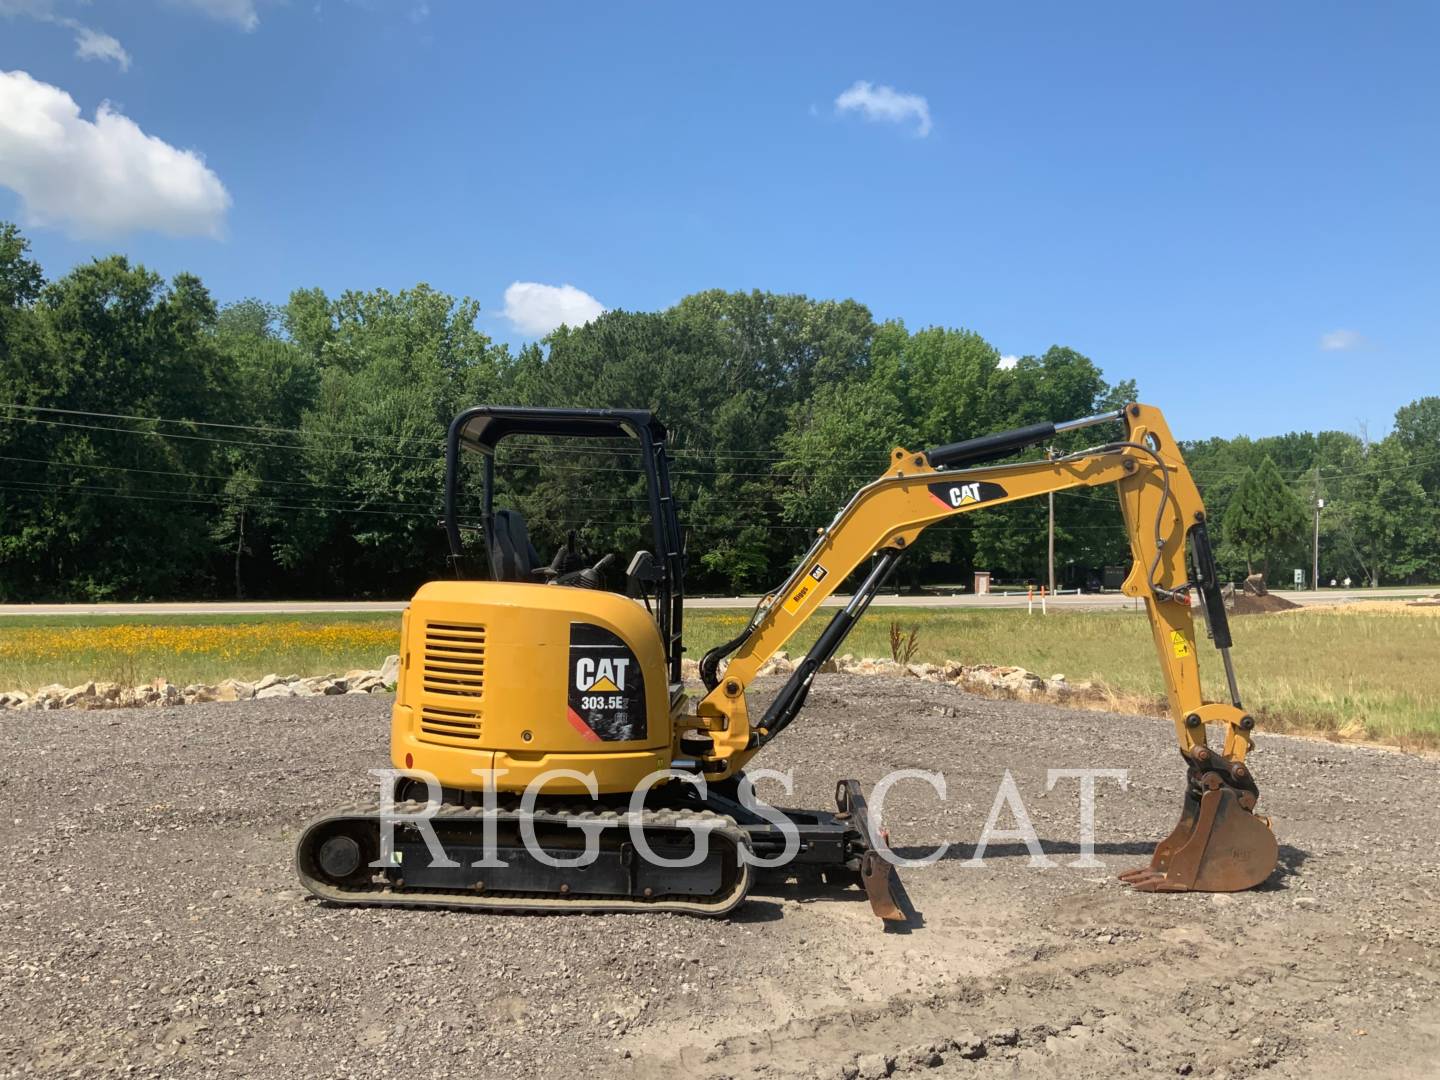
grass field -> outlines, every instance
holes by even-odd
[[[106,617],[0,618],[0,689],[34,690],[51,682],[71,686],[92,679],[137,686],[162,675],[177,685],[217,682],[226,678],[257,679],[269,673],[310,675],[342,672],[354,668],[378,669],[387,655],[399,652],[399,615],[394,613],[357,614],[343,617],[323,613],[274,616],[153,616],[141,622]]]
[[[1440,617],[1399,605],[1374,605],[1356,613],[1341,608],[1233,618],[1234,662],[1245,704],[1270,730],[1305,730],[1413,747],[1440,747]],[[1118,707],[1157,712],[1164,708],[1163,687],[1147,620],[1138,611],[1054,612],[1044,617],[1023,611],[871,609],[842,648],[859,656],[888,657],[890,621],[918,631],[917,661],[957,660],[970,664],[1018,665],[1045,676],[1063,672],[1071,682],[1094,681],[1116,696]],[[687,613],[687,638],[692,656],[735,634],[745,621],[744,612]],[[1224,701],[1226,692],[1219,655],[1202,642],[1199,655],[1208,698]],[[788,647],[792,655],[805,650],[820,630],[813,619]]]
[[[1236,668],[1246,704],[1270,730],[1305,730],[1413,747],[1440,747],[1440,617],[1400,605],[1366,604],[1360,611],[1336,608],[1233,619]],[[162,675],[178,684],[258,677],[270,672],[305,675],[377,667],[387,654],[398,651],[398,616],[381,612],[373,615],[155,616],[142,624],[103,618],[0,619],[0,689],[34,689],[48,683],[76,684],[92,678],[134,684]],[[889,657],[888,631],[892,620],[918,633],[918,660],[1019,665],[1045,676],[1063,672],[1071,682],[1092,681],[1106,688],[1121,709],[1160,710],[1163,690],[1146,619],[1134,612],[1055,612],[1043,618],[1023,611],[876,609],[857,626],[843,649],[859,656]],[[705,610],[687,612],[686,635],[691,657],[734,635],[745,622],[746,611]],[[1200,657],[1210,697],[1224,697],[1223,676],[1215,652],[1202,645]],[[823,615],[806,626],[787,648],[794,656],[810,645],[823,623]]]

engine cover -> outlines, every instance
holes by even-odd
[[[417,592],[403,618],[401,668],[392,720],[393,766],[430,772],[446,787],[479,790],[484,782],[473,770],[504,770],[494,781],[501,791],[519,791],[545,771],[564,769],[593,775],[600,792],[630,792],[644,776],[669,766],[672,733],[665,656],[658,629],[642,605],[619,594],[564,586],[504,582],[444,581],[428,583]],[[561,776],[545,782],[545,795],[579,794],[586,789],[578,778]]]

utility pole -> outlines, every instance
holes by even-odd
[[[1320,513],[1324,505],[1324,500],[1319,495],[1319,467],[1318,460],[1315,466],[1314,525],[1313,559],[1312,564],[1312,591],[1318,591],[1319,586],[1318,559],[1320,519]]]
[[[1047,561],[1048,571],[1049,594],[1054,597],[1056,584],[1054,563],[1055,555],[1055,511],[1054,494],[1052,490],[1048,495],[1049,522],[1048,535],[1048,556]],[[1053,459],[1055,450],[1051,447],[1048,452],[1048,456]]]

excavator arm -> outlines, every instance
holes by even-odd
[[[1187,790],[1180,823],[1156,849],[1150,866],[1121,877],[1138,888],[1153,891],[1230,891],[1249,887],[1269,876],[1278,851],[1267,823],[1252,814],[1259,792],[1245,762],[1254,722],[1242,707],[1230,658],[1230,634],[1208,537],[1204,504],[1164,418],[1155,407],[1133,404],[1114,412],[1058,424],[1041,424],[919,452],[896,448],[883,475],[858,490],[817,539],[782,587],[761,602],[742,635],[706,655],[700,667],[709,692],[677,729],[677,756],[692,756],[710,779],[730,778],[797,716],[819,667],[830,659],[906,550],[926,527],[956,516],[1059,491],[1115,484],[1131,549],[1132,567],[1122,591],[1145,602],[1181,754],[1188,765]],[[750,716],[745,693],[761,667],[843,581],[874,559],[850,601],[836,612],[762,717]],[[1077,452],[1013,464],[981,464],[1051,440],[1058,433],[1107,423],[1124,424],[1124,437]],[[1191,590],[1199,590],[1211,640],[1221,654],[1231,700],[1206,704],[1201,694]],[[1224,731],[1218,752],[1206,743],[1209,723]],[[721,676],[718,662],[731,656]]]

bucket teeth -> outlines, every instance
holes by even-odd
[[[1267,879],[1277,863],[1278,845],[1267,823],[1249,812],[1236,789],[1224,786],[1205,790],[1202,795],[1187,794],[1179,823],[1157,847],[1148,866],[1135,868],[1119,875],[1120,880],[1141,892],[1232,892],[1250,889]]]

